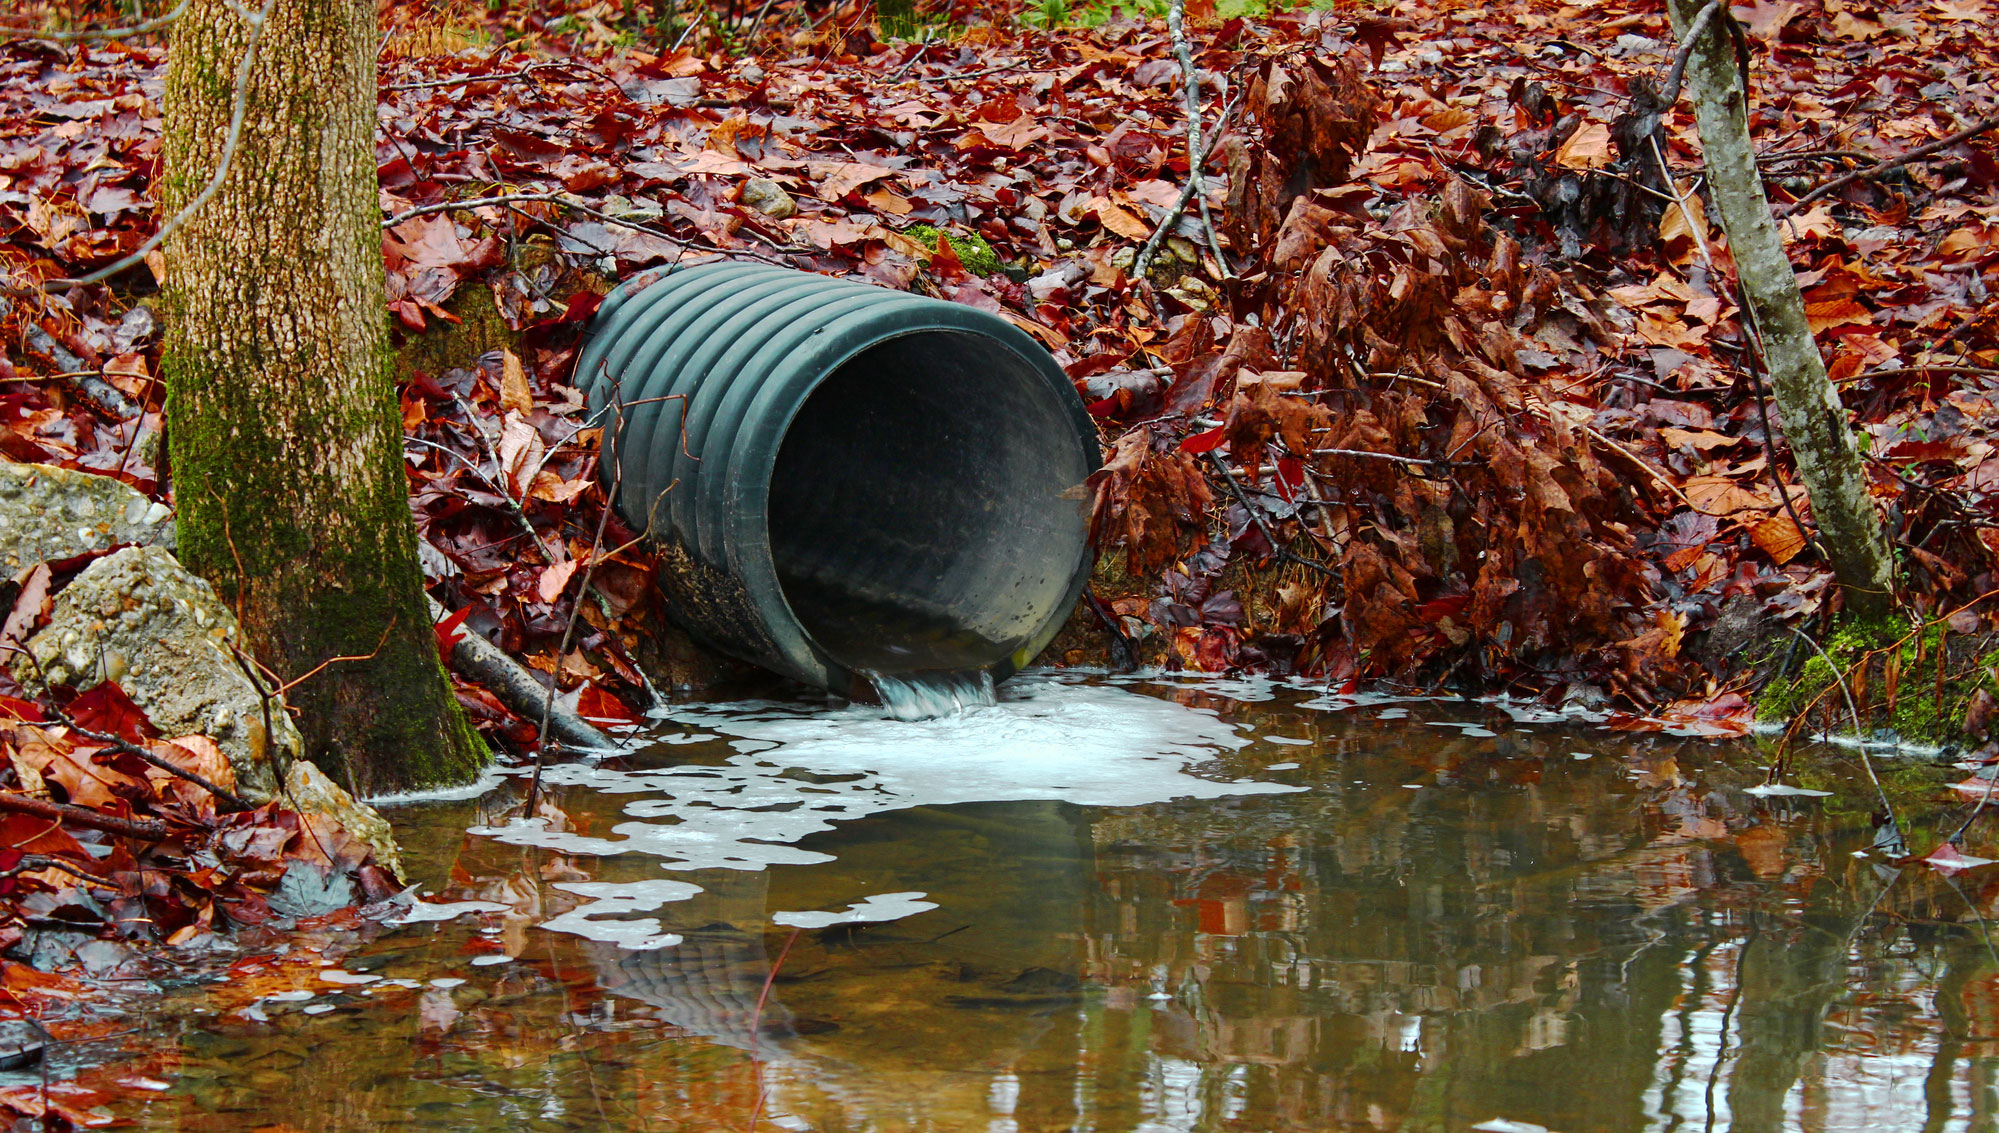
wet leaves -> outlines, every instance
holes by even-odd
[[[1728,600],[1747,596],[1765,621],[1792,624],[1829,611],[1808,508],[1746,362],[1727,247],[1703,204],[1690,111],[1638,99],[1670,60],[1661,14],[1419,4],[1388,21],[1353,10],[1266,12],[1199,32],[1213,241],[1192,209],[1165,236],[1149,279],[1131,279],[1132,256],[1172,206],[1188,173],[1179,69],[1158,23],[1117,19],[1094,31],[1041,32],[994,24],[953,43],[872,43],[860,8],[783,38],[766,26],[762,57],[614,46],[601,14],[559,4],[465,14],[514,41],[499,49],[433,30],[392,34],[384,58],[377,159],[385,217],[427,208],[384,231],[387,301],[412,359],[399,393],[425,569],[457,632],[485,635],[591,701],[638,691],[632,656],[656,607],[652,562],[614,516],[603,529],[598,436],[573,384],[574,335],[609,277],[726,254],[864,278],[999,312],[1048,345],[1104,430],[1106,468],[1085,491],[1099,546],[1123,559],[1154,656],[1171,664],[1296,668],[1340,681],[1381,677],[1608,693],[1638,717],[1714,696],[1736,664],[1697,648]],[[1990,589],[1999,505],[1990,381],[1999,364],[1999,326],[1985,301],[1999,266],[1993,137],[1984,134],[1880,179],[1862,179],[1784,221],[1816,334],[1871,451],[1872,486],[1908,552],[1914,603],[1941,611]],[[1931,141],[1999,108],[1972,77],[1994,69],[1975,3],[1767,4],[1740,10],[1756,49],[1754,126],[1779,211],[1837,172]],[[157,145],[159,52],[146,47],[14,45],[0,55],[0,198],[7,272],[29,279],[85,270],[144,239]],[[93,468],[157,492],[157,331],[139,293],[92,288],[0,319],[14,369],[40,379],[0,386],[0,445],[9,455]],[[1243,595],[1241,617],[1185,625],[1175,576]],[[526,743],[532,731],[477,690],[459,689],[487,729]],[[81,370],[134,410],[113,414],[60,374]],[[554,655],[572,621],[580,661]],[[511,202],[447,208],[502,189]]]

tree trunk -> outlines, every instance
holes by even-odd
[[[1735,262],[1745,298],[1763,338],[1764,357],[1781,423],[1809,498],[1823,545],[1843,590],[1847,609],[1865,617],[1884,613],[1892,602],[1892,562],[1882,524],[1869,496],[1860,457],[1844,409],[1813,340],[1799,288],[1763,190],[1748,129],[1745,92],[1738,77],[1735,48],[1728,27],[1732,19],[1724,5],[1693,50],[1687,72],[1712,195]],[[1669,11],[1676,34],[1682,37],[1705,5],[1703,0],[1670,0]]]
[[[389,369],[374,149],[376,40],[374,0],[275,0],[249,72],[241,141],[222,187],[165,246],[167,333],[163,365],[180,555],[236,608],[256,656],[286,680],[305,678],[291,693],[309,756],[357,795],[467,782],[484,760],[484,748],[459,711],[440,661],[426,608],[400,450],[400,421]],[[174,30],[165,95],[162,212],[171,216],[209,180],[223,155],[237,70],[251,28],[221,0],[195,0]]]

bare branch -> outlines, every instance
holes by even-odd
[[[84,29],[64,32],[46,31],[16,27],[0,26],[0,37],[64,43],[128,38],[152,33],[168,26],[184,14],[192,0],[183,0],[167,13],[135,25],[118,28]]]
[[[1169,209],[1136,258],[1130,275],[1134,278],[1142,278],[1160,244],[1179,219],[1201,185],[1201,179],[1190,169],[1190,175],[1173,207]],[[1209,138],[1196,163],[1195,169],[1204,168],[1227,123],[1241,103],[1242,92],[1240,89],[1224,109],[1213,136]]]
[[[399,83],[380,86],[381,91],[395,91],[429,89],[489,82],[499,82],[530,77],[541,71],[587,72],[615,85],[614,81],[586,65],[562,61],[537,63],[514,71],[492,74],[473,75],[447,79]]]
[[[1684,76],[1694,49],[1700,38],[1721,8],[1721,0],[1711,0],[1708,4],[1697,14],[1681,41],[1664,87],[1659,96],[1659,106],[1662,111],[1669,109],[1677,102],[1682,88]]]
[[[1187,115],[1187,152],[1189,163],[1188,178],[1178,199],[1149,238],[1134,261],[1133,275],[1142,279],[1166,233],[1175,225],[1190,201],[1197,201],[1209,248],[1223,272],[1233,275],[1217,239],[1206,196],[1204,170],[1214,142],[1224,131],[1234,103],[1227,105],[1215,129],[1215,137],[1203,145],[1200,103],[1200,83],[1185,28],[1183,0],[1170,0],[1167,22],[1175,53],[1182,71],[1182,86]]]
[[[653,226],[609,214],[580,202],[562,191],[506,194],[439,203],[416,207],[382,221],[383,228],[391,228],[413,218],[451,211],[524,202],[541,202],[557,204],[607,222],[647,233],[671,242],[683,250],[696,249],[723,255],[748,257],[780,267],[793,267],[789,263],[746,249],[733,249],[679,237]],[[783,247],[773,244],[781,252]]]
[[[1999,126],[1999,114],[1973,124],[1946,137],[1911,150],[1894,158],[1882,161],[1872,166],[1851,171],[1812,190],[1785,210],[1785,216],[1795,213],[1811,203],[1860,180],[1879,177],[1910,163],[1950,147]]]
[[[221,155],[211,179],[191,201],[165,223],[137,250],[106,267],[78,278],[48,280],[43,287],[67,289],[103,281],[141,263],[169,237],[187,222],[220,188],[228,173],[239,145],[247,104],[250,73],[254,65],[258,46],[270,12],[277,0],[264,0],[262,7],[253,13],[238,6],[238,11],[251,27],[235,76],[230,122]]]

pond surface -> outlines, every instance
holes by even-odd
[[[927,723],[882,720],[878,709],[775,702],[676,706],[647,745],[595,764],[549,768],[547,805],[525,822],[518,776],[473,800],[401,804],[389,810],[432,900],[469,903],[367,938],[329,931],[148,1008],[143,1054],[83,1073],[155,1092],[112,1108],[141,1129],[1101,1130],[1993,1130],[1999,1101],[1999,959],[1982,921],[1999,895],[1999,870],[1888,869],[1870,848],[1872,792],[1849,753],[1818,751],[1797,772],[1829,797],[1752,795],[1764,757],[1755,744],[1618,733],[1516,705],[1343,699],[1280,684],[1029,675],[1003,687],[1001,705]],[[1951,829],[1965,812],[1926,790],[1904,805]]]

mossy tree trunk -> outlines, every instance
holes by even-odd
[[[1796,279],[1764,192],[1747,123],[1747,94],[1739,78],[1729,12],[1724,5],[1691,53],[1686,79],[1694,104],[1712,197],[1737,268],[1745,301],[1760,329],[1778,415],[1809,497],[1822,544],[1844,593],[1846,608],[1867,618],[1887,612],[1893,599],[1892,562],[1882,523],[1869,495],[1861,459],[1843,406],[1814,341]],[[1706,0],[1670,0],[1669,13],[1676,35],[1685,36]]]
[[[441,666],[422,590],[387,344],[374,144],[375,100],[375,0],[275,0],[249,74],[242,138],[222,187],[165,246],[167,417],[180,555],[237,609],[258,659],[289,681],[335,660],[289,693],[312,759],[358,794],[468,782],[484,759],[484,747],[463,718]],[[173,33],[165,96],[162,215],[172,215],[210,179],[223,153],[236,71],[250,28],[223,0],[195,0]]]

